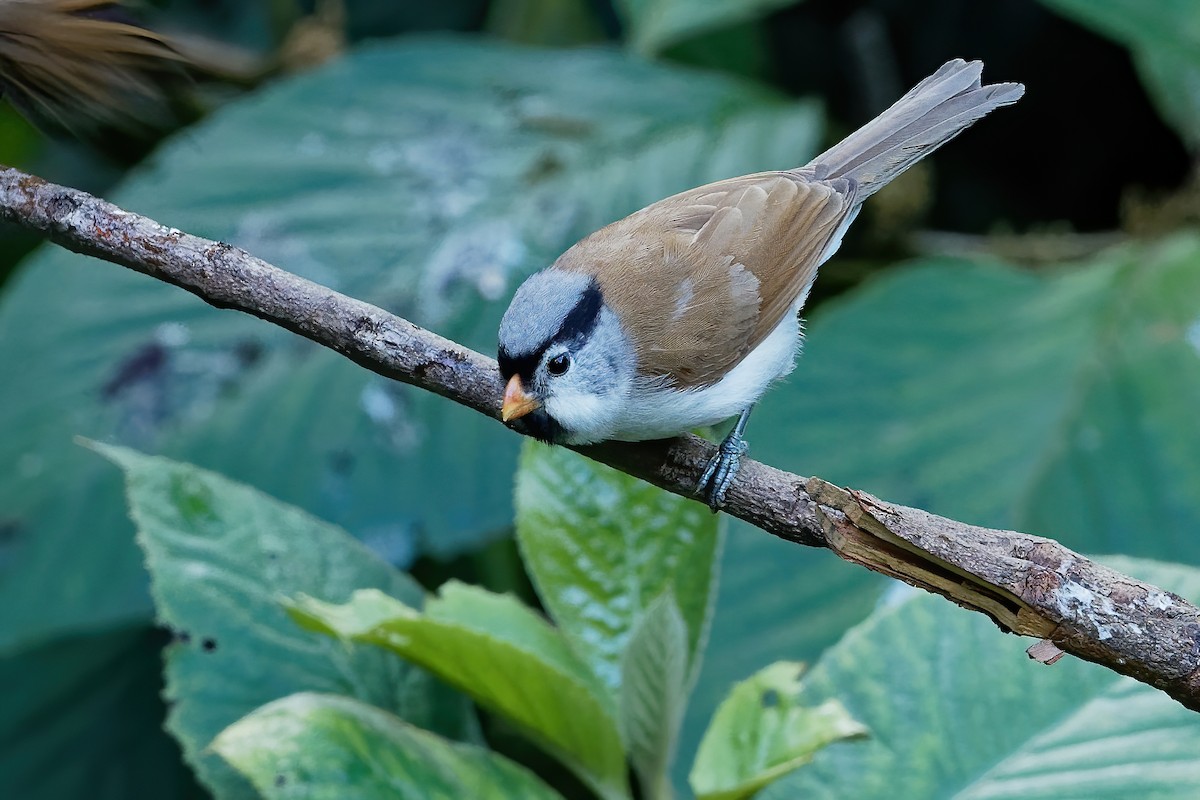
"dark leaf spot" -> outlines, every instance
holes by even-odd
[[[6,518],[0,519],[0,544],[7,544],[12,542],[17,536],[22,526],[20,520],[15,518]]]
[[[336,474],[344,476],[348,475],[353,471],[356,461],[354,454],[349,450],[339,450],[330,454],[329,459],[329,468]]]
[[[527,170],[524,176],[525,182],[532,184],[540,183],[556,176],[564,170],[565,166],[562,160],[554,152],[542,152]]]
[[[240,367],[244,369],[251,367],[258,363],[262,358],[264,351],[263,345],[259,341],[251,339],[245,339],[237,343],[235,347],[234,353]]]
[[[102,387],[101,393],[103,400],[113,400],[129,387],[158,376],[165,369],[168,359],[168,353],[166,348],[155,342],[144,345],[117,365],[116,373]]]
[[[585,119],[559,114],[545,114],[535,113],[521,115],[520,124],[524,129],[566,139],[578,139],[587,136],[594,128],[593,124]]]

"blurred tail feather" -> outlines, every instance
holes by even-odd
[[[162,77],[175,70],[182,58],[164,38],[136,24],[116,3],[97,0],[0,0],[0,91],[20,111],[37,122],[74,131],[104,125],[126,128],[148,123],[156,114],[161,115],[165,105]]]

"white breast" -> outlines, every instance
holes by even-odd
[[[546,409],[569,433],[562,443],[582,445],[607,440],[638,441],[667,438],[698,428],[714,425],[732,417],[757,401],[771,384],[791,371],[802,339],[798,314],[808,296],[807,288],[775,329],[719,382],[704,388],[684,390],[659,385],[649,379],[636,379],[604,397],[583,389],[558,388],[546,401]]]
[[[633,388],[623,414],[614,423],[614,429],[606,438],[628,441],[637,441],[670,437],[695,428],[713,425],[732,417],[757,401],[772,382],[786,375],[792,370],[801,339],[798,312],[804,301],[802,296],[792,313],[787,314],[776,328],[720,381],[706,388],[683,390],[651,386]]]

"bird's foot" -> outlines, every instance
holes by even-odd
[[[736,430],[728,435],[720,444],[717,453],[709,462],[697,485],[695,493],[703,497],[714,514],[725,505],[725,497],[739,470],[741,458],[748,452],[748,446]]]

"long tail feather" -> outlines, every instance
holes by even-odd
[[[947,63],[918,84],[893,105],[869,123],[812,161],[807,168],[826,178],[848,177],[858,182],[858,200],[864,199],[880,189],[904,171],[998,107],[1015,103],[1024,94],[1024,86],[1015,82],[981,86],[982,62],[957,59]]]

